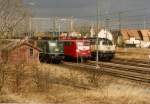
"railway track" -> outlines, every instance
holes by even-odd
[[[137,63],[135,67],[135,64],[131,63],[132,64],[124,64],[125,62],[121,64],[121,63],[105,62],[100,62],[99,65],[101,67],[97,68],[95,65],[95,62],[93,61],[88,61],[88,62],[83,64],[69,63],[66,62],[65,65],[69,65],[69,66],[81,68],[81,69],[86,71],[87,69],[90,70],[88,69],[93,70],[100,70],[95,72],[102,72],[113,76],[120,77],[132,80],[136,80],[137,81],[150,83],[150,68],[147,67],[150,67],[146,65],[148,64],[144,64],[142,63],[141,65],[137,65]]]
[[[115,63],[119,64],[128,65],[141,67],[150,68],[150,60],[143,60],[131,59],[133,60],[130,59],[126,60],[128,59],[123,59],[115,58],[111,60],[111,63]]]

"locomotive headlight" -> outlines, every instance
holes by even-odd
[[[55,48],[55,51],[58,52],[60,50],[57,48]]]
[[[77,49],[76,48],[76,52],[79,52],[81,50]]]

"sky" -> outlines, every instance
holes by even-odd
[[[108,18],[110,18],[112,22],[113,23],[109,23],[115,27],[115,25],[119,26],[118,25],[118,23],[116,25],[116,21],[118,22],[119,20],[119,16],[120,14],[121,22],[124,26],[130,26],[128,25],[135,27],[142,27],[146,26],[142,24],[147,23],[150,27],[150,0],[30,0],[23,0],[25,5],[26,6],[30,8],[32,13],[34,17],[42,17],[47,18],[56,16],[61,17],[69,17],[80,18],[86,20],[96,20],[97,12],[97,6],[98,5],[99,9],[99,14],[103,15],[102,16],[98,18],[102,18],[103,23],[105,23],[105,19]],[[98,3],[97,5],[97,2],[98,1]],[[138,25],[141,24],[143,25]]]
[[[41,17],[58,16],[67,16],[82,17],[86,16],[88,17],[96,15],[96,2],[97,0],[29,0],[24,0],[25,5],[31,8],[32,8],[32,13],[33,11],[34,15]],[[101,14],[111,14],[121,12],[128,11],[128,14],[133,14],[133,12],[141,12],[139,13],[135,13],[140,15],[143,11],[143,15],[146,11],[146,13],[150,13],[150,0],[99,0],[97,1],[99,1],[99,7],[101,11]]]

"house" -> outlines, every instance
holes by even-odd
[[[123,38],[124,41],[129,40],[130,36],[129,37],[128,30],[126,29],[122,30],[120,30],[120,34],[122,34]]]
[[[150,31],[148,30],[140,30],[141,33],[143,37],[143,39],[145,42],[149,42],[150,40]]]
[[[142,44],[141,42],[142,47],[146,48],[150,47],[150,31],[148,30],[140,30],[141,35],[142,33],[143,39]]]
[[[1,41],[0,42],[0,62],[9,63],[15,64],[24,63],[30,64],[34,63],[38,63],[40,62],[39,59],[39,55],[40,49],[31,44],[26,41],[17,40],[13,41],[3,40]]]
[[[139,30],[133,29],[128,29],[128,33],[130,37],[131,38],[135,38],[135,40],[142,40],[142,36],[143,35],[139,34]]]

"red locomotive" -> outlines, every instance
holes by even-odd
[[[74,60],[81,61],[86,61],[89,57],[90,59],[91,54],[90,49],[90,42],[89,40],[79,39],[62,39],[64,40],[60,40],[63,42],[64,46],[64,51],[65,59],[68,61]]]

